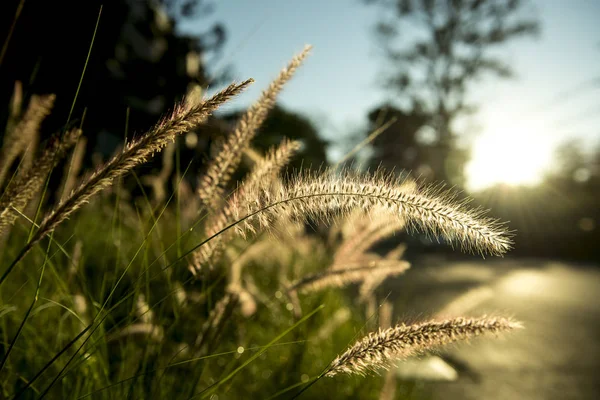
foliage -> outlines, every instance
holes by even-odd
[[[4,27],[10,27],[19,1],[5,1],[0,6],[0,15],[4,23],[0,29],[0,43],[7,43],[6,55],[0,66],[0,125],[5,126],[12,92],[17,82],[21,85],[22,102],[26,104],[32,94],[57,94],[54,111],[44,122],[43,134],[60,130],[68,116],[72,121],[83,122],[88,142],[86,164],[92,164],[91,155],[97,153],[104,158],[110,156],[126,136],[130,139],[147,130],[194,84],[203,87],[228,83],[227,68],[215,72],[209,68],[219,56],[226,39],[224,27],[219,23],[210,24],[205,20],[211,10],[206,0],[141,2],[129,0],[110,1],[91,0],[87,1],[71,1],[55,4],[43,1],[25,2],[9,41]],[[196,35],[183,34],[178,30],[184,13],[192,11],[206,32]],[[94,28],[101,7],[101,17],[96,30],[96,39],[87,65],[85,83],[78,87]],[[77,92],[77,101],[72,105],[72,100]]]
[[[600,250],[596,244],[600,239],[598,198],[600,198],[600,152],[593,148],[585,151],[582,143],[571,139],[559,146],[554,157],[555,161],[540,184],[533,187],[512,187],[505,185],[497,185],[474,195],[477,202],[485,207],[492,207],[497,215],[511,222],[511,227],[519,233],[519,246],[513,251],[518,255],[565,259],[589,262],[600,260]]]
[[[361,371],[387,365],[375,356],[396,359],[410,355],[398,351],[414,340],[427,349],[458,339],[512,329],[519,325],[505,319],[451,319],[407,327],[397,326],[391,339],[371,350],[368,340],[359,341],[364,357],[358,363],[355,351],[332,362],[345,344],[354,340],[374,316],[375,290],[387,277],[402,274],[410,265],[402,259],[403,246],[383,254],[371,252],[372,246],[402,229],[417,230],[445,239],[473,253],[503,255],[513,243],[502,225],[455,200],[454,194],[381,172],[362,174],[345,169],[301,172],[287,177],[280,173],[299,146],[297,142],[285,140],[264,155],[255,150],[255,165],[231,194],[225,189],[279,93],[310,51],[308,46],[284,68],[255,104],[245,112],[209,160],[206,174],[199,177],[199,191],[192,191],[184,177],[193,173],[179,164],[175,182],[159,174],[163,186],[173,185],[173,197],[144,196],[136,203],[121,183],[124,176],[137,173],[133,170],[205,122],[213,111],[252,83],[252,79],[229,86],[207,99],[193,91],[145,133],[130,141],[109,160],[70,185],[71,174],[82,167],[75,155],[68,161],[57,193],[50,197],[49,174],[61,174],[52,168],[78,140],[82,130],[66,128],[44,144],[36,163],[24,162],[39,153],[22,146],[0,161],[0,170],[10,170],[1,163],[16,163],[12,177],[5,179],[0,224],[3,242],[0,284],[0,368],[2,397],[109,398],[135,397],[152,398],[276,397],[293,393],[311,395],[310,387],[319,383],[320,397],[347,396],[375,397],[380,383],[376,379],[364,381],[324,378],[360,365]],[[36,119],[18,118],[7,127],[5,144],[16,144],[15,133],[39,139],[41,121],[53,104],[36,98],[21,115],[36,115]],[[328,288],[342,287],[359,282],[361,295],[349,297]],[[306,233],[306,226],[333,225],[332,231],[320,237]],[[392,325],[389,305],[379,317],[382,326]]]
[[[505,78],[512,75],[511,67],[496,56],[496,49],[518,37],[533,34],[539,30],[536,20],[523,17],[526,2],[518,0],[368,0],[364,2],[378,4],[386,10],[385,16],[376,27],[377,42],[389,67],[382,84],[403,102],[409,114],[424,115],[429,119],[422,125],[428,125],[435,134],[435,146],[429,146],[428,167],[432,178],[458,184],[462,183],[462,168],[467,159],[463,154],[452,155],[458,149],[453,124],[457,118],[475,110],[465,97],[471,83],[488,74]],[[381,135],[398,136],[393,131]],[[415,132],[405,132],[409,136]],[[407,167],[400,163],[401,168]]]

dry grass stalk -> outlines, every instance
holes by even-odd
[[[394,263],[374,267],[369,265],[360,267],[331,270],[331,269],[312,275],[303,278],[295,283],[288,289],[289,291],[312,292],[321,290],[331,287],[342,287],[352,283],[361,282],[371,274],[385,275],[386,277],[399,275],[405,272],[410,266],[409,262],[397,261]]]
[[[369,372],[381,369],[387,369],[396,361],[434,349],[440,346],[461,340],[465,340],[486,333],[497,333],[523,327],[520,323],[507,318],[497,317],[484,317],[480,318],[458,318],[439,321],[431,321],[407,326],[403,324],[387,329],[371,333],[356,343],[333,361],[326,374],[331,377],[341,373],[364,375]]]
[[[252,192],[269,185],[278,177],[281,171],[289,162],[294,155],[301,147],[300,142],[284,139],[278,147],[271,148],[265,157],[260,159],[237,191]],[[210,260],[224,243],[224,242],[232,234],[228,232],[223,232],[225,233],[214,238],[195,252],[193,256],[194,263],[192,269],[194,273],[201,269],[202,265],[208,264]],[[231,204],[227,204],[220,212],[208,218],[206,233],[208,237],[215,235],[229,225],[234,222]]]
[[[143,323],[147,323],[149,324],[153,322],[154,317],[154,313],[147,302],[144,294],[139,294],[136,303],[136,308],[135,312],[138,319]]]
[[[273,247],[272,243],[266,240],[262,240],[257,242],[256,242],[246,248],[241,254],[230,257],[231,261],[231,265],[229,271],[229,284],[236,286],[241,285],[243,268],[251,261],[257,259],[264,259],[265,254],[268,254],[268,249]]]
[[[3,142],[2,153],[0,159],[0,186],[4,182],[10,167],[20,154],[24,154],[27,150],[30,155],[35,151],[35,143],[38,139],[40,126],[45,117],[49,115],[54,104],[56,96],[53,94],[44,96],[34,95],[32,96],[28,107],[21,120],[15,125],[13,129],[8,130]],[[25,156],[20,168],[20,174],[26,172],[31,165],[32,160],[32,156]]]
[[[268,308],[271,312],[275,312],[278,308],[276,303],[272,299],[272,298],[263,292],[257,285],[254,281],[251,275],[249,275],[244,279],[245,284],[245,288],[251,296],[258,301]]]
[[[380,393],[379,400],[392,400],[395,398],[396,390],[396,378],[394,370],[389,370],[385,375],[384,382],[381,389]],[[382,329],[387,329],[391,328],[392,324],[393,314],[393,307],[392,303],[388,301],[384,301],[379,310],[379,327]]]
[[[375,295],[371,295],[365,303],[365,311],[366,325],[364,325],[370,329],[375,329],[378,325],[376,322],[375,317],[377,314],[379,305],[377,299]]]
[[[374,209],[369,214],[365,215],[364,210],[359,210],[355,213],[344,223],[341,231],[343,240],[335,252],[334,261],[332,268],[336,268],[346,262],[350,260],[358,258],[376,243],[392,236],[405,228],[405,221],[401,219],[396,219],[390,220],[389,215],[385,209],[381,210]],[[414,181],[406,180],[401,182],[401,189],[408,193],[417,193],[416,187]]]
[[[358,230],[355,235],[343,242],[339,249],[336,252],[334,262],[332,268],[339,268],[345,261],[353,259],[359,256],[373,246],[374,244],[387,238],[402,230],[405,226],[405,221],[398,219],[390,221],[389,216],[384,214],[378,218],[373,220],[373,224],[365,227],[365,229]]]
[[[14,127],[18,124],[22,114],[23,90],[23,86],[21,81],[17,80],[15,82],[13,91],[10,102],[9,109],[8,118],[5,131],[5,138],[9,133],[13,131]]]
[[[331,267],[331,269],[336,270],[341,269],[354,268],[367,266],[374,267],[385,264],[386,259],[382,257],[378,254],[374,252],[370,252],[366,253],[362,253],[353,258],[338,264],[334,264],[335,268]],[[391,261],[396,261],[395,259]]]
[[[231,284],[227,286],[227,291],[236,295],[237,295],[239,303],[240,310],[243,316],[247,318],[251,316],[255,313],[257,309],[257,305],[253,295],[240,284]]]
[[[361,209],[367,212],[374,209],[386,211],[388,216],[406,221],[408,229],[421,230],[435,237],[442,237],[460,246],[464,250],[484,254],[501,255],[511,248],[512,243],[505,228],[494,220],[484,217],[482,210],[468,210],[463,203],[455,201],[453,195],[432,189],[425,189],[418,194],[405,192],[402,187],[402,182],[395,177],[379,173],[368,175],[345,171],[338,175],[326,172],[314,174],[309,172],[296,176],[289,182],[276,188],[265,188],[256,193],[244,194],[239,197],[235,195],[231,202],[238,232],[244,234],[271,227],[274,221],[282,217],[301,219],[312,218],[329,222],[332,216],[347,216],[356,209]]]
[[[179,193],[180,211],[182,230],[184,231],[192,227],[197,217],[198,210],[201,206],[200,201],[190,183],[186,180],[181,178],[181,176],[174,176],[172,180],[172,188]]]
[[[246,162],[250,165],[255,165],[263,159],[263,155],[260,152],[249,145],[246,149],[245,147],[243,154],[246,159]]]
[[[66,133],[62,139],[57,136],[51,138],[49,143],[39,158],[36,164],[36,168],[33,168],[11,180],[2,197],[0,204],[0,232],[6,231],[16,220],[26,207],[32,198],[41,190],[48,175],[59,161],[64,157],[69,149],[74,146],[81,134],[80,129],[74,129]]]
[[[228,319],[239,301],[239,296],[233,292],[226,292],[224,296],[217,302],[209,314],[208,318],[203,325],[201,331],[196,340],[195,344],[199,354],[203,354],[208,350],[208,346],[214,345],[223,328],[225,323]]]
[[[63,183],[61,184],[60,195],[61,202],[74,188],[77,181],[77,178],[82,168],[87,144],[87,139],[84,137],[80,137],[76,144],[69,162],[65,165],[65,169],[63,175]]]
[[[88,308],[88,303],[86,298],[82,293],[77,293],[72,296],[73,309],[75,313],[81,320],[84,324],[89,321]]]
[[[399,259],[403,256],[406,251],[407,247],[405,243],[401,243],[388,252],[385,256],[388,259]]]
[[[253,81],[250,79],[238,85],[234,83],[209,99],[192,107],[177,106],[171,116],[163,120],[147,133],[138,139],[129,143],[123,151],[108,162],[77,187],[60,205],[46,216],[30,243],[30,247],[45,236],[89,200],[94,195],[112,184],[113,180],[122,176],[151,157],[173,141],[176,136],[186,132],[204,122],[208,116],[222,104],[245,89]]]
[[[83,243],[81,240],[77,240],[74,245],[71,254],[71,261],[69,265],[67,281],[70,285],[76,277],[79,272],[80,271],[83,257]]]
[[[359,289],[359,302],[367,302],[371,297],[374,293],[377,288],[387,279],[386,275],[373,273],[369,275],[362,283]],[[405,244],[401,244],[386,254],[385,258],[382,259],[382,261],[389,262],[394,262],[400,259],[404,253],[406,246]]]
[[[393,311],[393,306],[391,302],[386,300],[380,305],[379,310],[379,327],[382,329],[388,329],[392,327]]]
[[[301,142],[287,139],[283,139],[279,146],[270,148],[264,158],[258,160],[256,164],[248,176],[244,181],[243,186],[244,190],[250,190],[270,185],[280,174],[283,168],[287,166],[293,157],[301,148]]]
[[[395,372],[390,370],[385,373],[384,382],[380,391],[379,400],[394,400],[396,397],[396,389],[397,385]]]
[[[153,195],[154,204],[161,204],[167,199],[167,188],[168,180],[174,168],[174,160],[176,148],[176,143],[174,142],[166,146],[166,147],[162,153],[162,167],[159,173],[155,175],[142,176],[142,183],[151,187]]]
[[[291,79],[296,70],[302,63],[312,47],[306,46],[304,50],[293,58],[286,68],[282,70],[278,76],[262,94],[259,100],[248,109],[238,122],[232,134],[221,145],[216,156],[209,162],[207,169],[201,180],[198,191],[199,196],[205,206],[212,210],[218,209],[226,186],[232,173],[237,167],[244,151],[266,118],[269,111],[273,108],[277,96],[282,89],[285,83]]]
[[[374,295],[376,290],[385,280],[388,277],[384,275],[371,275],[364,279],[359,289],[359,296],[358,301],[361,303],[367,303]]]

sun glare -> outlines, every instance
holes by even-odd
[[[468,181],[468,185],[471,190],[480,190],[493,185],[501,183],[513,185],[534,185],[541,182],[544,171],[548,168],[551,156],[551,150],[548,140],[544,140],[544,129],[540,126],[524,125],[517,120],[514,124],[500,123],[496,121],[489,121],[485,130],[476,140],[472,149],[471,161],[466,165],[466,173]]]

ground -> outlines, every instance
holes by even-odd
[[[502,335],[497,339],[477,339],[469,344],[457,346],[441,353],[442,357],[459,372],[459,380],[452,382],[423,382],[416,386],[418,390],[430,394],[433,399],[561,399],[600,399],[600,295],[600,267],[536,260],[509,259],[460,262],[445,262],[438,258],[418,261],[408,275],[386,285],[386,291],[396,306],[395,316],[399,321],[420,319],[432,315],[450,300],[466,290],[483,286],[491,289],[492,296],[484,296],[466,315],[499,314],[512,316],[524,323],[525,329]]]

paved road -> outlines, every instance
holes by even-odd
[[[477,339],[470,344],[457,346],[443,353],[444,358],[459,371],[459,379],[454,382],[433,382],[419,383],[416,387],[420,397],[423,393],[434,399],[561,399],[600,399],[600,267],[586,267],[554,262],[509,260],[462,263],[453,262],[442,265],[434,260],[417,265],[405,278],[390,283],[387,287],[396,306],[396,317],[402,320],[420,318],[432,314],[461,293],[473,288],[484,286],[490,288],[494,296],[483,296],[481,302],[467,315],[496,314],[511,315],[524,323],[526,329],[502,336],[498,339]]]

